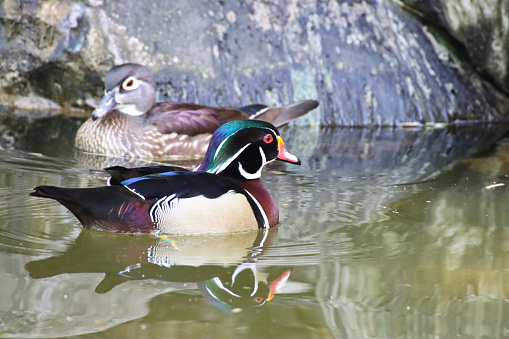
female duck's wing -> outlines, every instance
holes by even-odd
[[[192,136],[205,133],[212,133],[221,125],[232,120],[245,119],[250,116],[247,114],[232,108],[215,108],[189,103],[164,102],[155,104],[147,114],[147,123],[155,125],[161,133],[168,134],[174,132],[178,134],[184,134]]]
[[[318,102],[314,100],[304,100],[284,106],[271,108],[264,105],[255,104],[238,108],[222,107],[211,107],[190,103],[164,102],[155,104],[147,114],[147,123],[155,125],[161,133],[168,134],[174,132],[192,136],[205,133],[213,133],[218,127],[227,122],[242,119],[254,119],[266,121],[271,123],[278,128],[283,126],[314,109],[318,106]]]

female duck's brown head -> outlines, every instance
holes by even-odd
[[[135,116],[139,116],[144,114],[150,110],[155,103],[155,84],[151,72],[144,66],[137,64],[128,63],[114,67],[106,74],[105,87],[105,94],[99,105],[92,114],[92,119],[96,119],[103,116],[111,111],[116,110],[124,114]]]

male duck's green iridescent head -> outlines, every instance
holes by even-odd
[[[210,173],[227,175],[241,179],[259,179],[263,166],[267,163],[274,160],[278,160],[295,164],[300,165],[300,160],[295,156],[286,151],[284,147],[284,143],[277,129],[272,124],[263,121],[248,119],[231,121],[223,125],[216,130],[212,137],[204,159],[201,164],[196,170]]]

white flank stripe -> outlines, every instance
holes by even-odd
[[[162,228],[159,224],[164,218],[165,216],[170,214],[172,209],[174,209],[178,201],[175,194],[164,197],[158,200],[152,207],[149,212],[150,217],[153,222],[157,224],[158,228]]]
[[[251,193],[246,190],[244,190],[253,200],[256,204],[263,218],[264,222],[263,228],[269,228],[269,224],[268,219],[265,212],[264,211],[260,204],[254,197]]]

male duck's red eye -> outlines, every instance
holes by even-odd
[[[270,143],[273,141],[273,136],[271,134],[267,134],[263,139],[265,143],[269,144]]]

